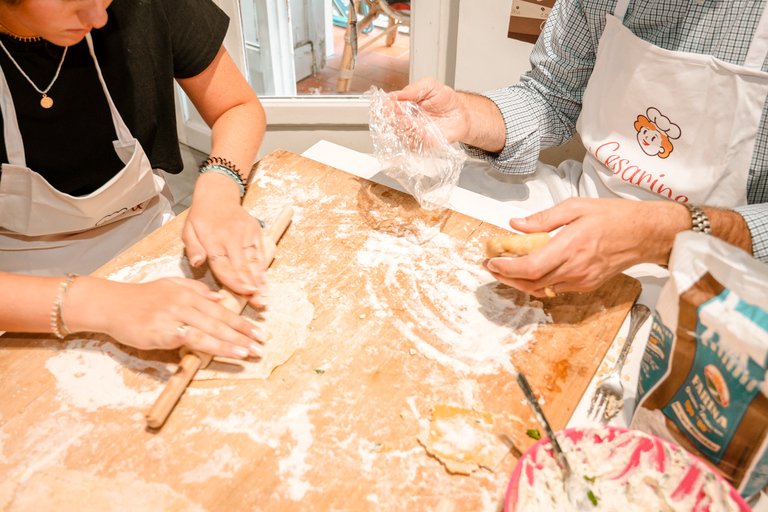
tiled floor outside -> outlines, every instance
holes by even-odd
[[[398,90],[408,85],[410,46],[410,38],[408,33],[398,32],[395,42],[391,47],[385,46],[386,35],[359,53],[351,84],[351,91],[342,94],[360,94],[375,86],[387,92]],[[298,95],[325,94],[336,95],[338,74],[344,43],[345,28],[334,26],[334,56],[327,59],[326,67],[314,75],[297,82]],[[377,27],[369,34],[361,34],[358,40],[359,47],[384,30]]]

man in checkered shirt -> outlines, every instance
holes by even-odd
[[[768,261],[768,129],[766,125],[768,18],[761,24],[765,0],[643,0],[557,0],[531,55],[532,70],[524,74],[519,84],[480,95],[458,92],[427,77],[397,93],[398,99],[415,101],[431,114],[449,142],[461,141],[471,156],[482,158],[504,174],[537,173],[539,151],[569,142],[577,128],[588,149],[576,196],[524,219],[511,219],[510,226],[522,232],[550,231],[564,226],[549,244],[526,258],[490,260],[487,266],[500,281],[542,297],[547,286],[558,292],[592,290],[616,273],[640,262],[667,264],[675,234],[692,228],[692,212],[684,204],[699,205],[710,220],[712,234],[753,254],[759,260]],[[624,138],[611,139],[617,132],[627,132]]]

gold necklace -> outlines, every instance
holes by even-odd
[[[67,53],[68,47],[65,48],[55,75],[51,82],[45,90],[40,90],[24,71],[11,55],[1,40],[0,45],[10,59],[16,67],[26,79],[34,88],[38,93],[42,94],[42,99],[40,100],[40,104],[43,108],[48,109],[52,107],[54,101],[47,94],[57,79],[62,68],[63,63]]]
[[[9,29],[4,25],[0,22],[0,27],[4,33],[16,40],[27,43],[30,42],[37,42],[42,40],[42,37],[38,36],[21,36],[16,34]]]

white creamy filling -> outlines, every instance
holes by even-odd
[[[610,430],[606,428],[584,429],[584,435],[577,444],[560,432],[557,436],[581,489],[586,495],[591,491],[595,504],[589,506],[593,512],[610,511],[632,512],[637,511],[693,511],[702,492],[704,497],[698,506],[708,503],[710,512],[738,511],[740,507],[730,498],[728,486],[718,479],[708,470],[701,471],[691,486],[692,492],[674,494],[691,466],[703,467],[683,450],[671,450],[668,445],[655,442],[651,450],[640,450],[650,444],[651,438],[637,431],[617,433],[610,441]],[[535,462],[529,457],[523,458],[518,490],[518,498],[515,508],[516,512],[550,511],[573,511],[565,490],[562,470],[548,451],[548,443],[538,449]],[[533,483],[529,482],[528,473],[533,472]],[[663,459],[661,466],[658,459]]]

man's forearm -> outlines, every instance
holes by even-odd
[[[506,141],[506,128],[504,119],[497,105],[487,97],[473,93],[459,92],[460,98],[463,105],[463,111],[467,118],[469,128],[466,137],[461,142],[492,153],[498,153],[504,148]]]
[[[734,211],[711,208],[705,207],[704,210],[710,220],[712,235],[744,250],[750,254],[753,254],[752,237],[746,221],[743,216]]]
[[[712,235],[744,250],[752,255],[752,238],[746,220],[738,213],[734,211],[705,207],[703,209],[709,218]],[[660,203],[661,209],[668,209],[666,213],[661,213],[664,222],[657,236],[664,248],[658,255],[659,259],[653,258],[654,263],[668,264],[675,235],[692,228],[690,212],[684,206],[670,202]]]

